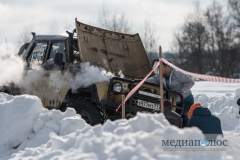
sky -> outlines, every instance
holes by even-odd
[[[221,145],[215,146],[178,146],[164,145],[162,141],[174,141],[175,145],[177,140],[186,141],[194,140],[204,141],[204,137],[201,131],[196,127],[180,129],[174,126],[171,126],[162,114],[154,114],[140,113],[135,117],[128,120],[123,119],[114,121],[108,121],[103,124],[92,127],[88,125],[76,113],[74,109],[68,109],[64,112],[44,109],[39,98],[35,96],[27,95],[13,96],[0,92],[0,160],[14,160],[18,159],[27,160],[43,160],[47,159],[51,160],[56,159],[62,160],[67,159],[75,160],[98,159],[114,159],[123,160],[130,159],[135,160],[139,159],[144,160],[169,159],[173,160],[192,159],[198,160],[207,159],[225,159],[230,160],[239,159],[240,139],[240,122],[239,107],[236,103],[237,99],[240,98],[240,88],[233,85],[223,85],[217,82],[207,82],[197,81],[192,90],[194,95],[194,101],[201,103],[204,107],[208,107],[213,114],[220,118],[224,137],[218,137],[219,144],[224,142],[226,146]],[[219,89],[226,93],[219,96]],[[206,86],[218,86],[218,88],[210,87]],[[209,91],[213,94],[208,95]]]
[[[162,51],[165,52],[171,50],[173,38],[173,33],[177,31],[183,23],[186,16],[194,10],[196,0],[120,0],[122,1],[114,0],[89,0],[85,1],[81,0],[73,0],[69,1],[63,0],[54,1],[44,0],[39,1],[23,0],[19,1],[9,0],[0,0],[0,49],[2,44],[7,42],[12,47],[14,47],[13,52],[17,52],[19,48],[18,42],[20,38],[21,33],[28,31],[30,36],[30,32],[33,31],[39,34],[64,34],[66,30],[74,30],[74,21],[76,17],[80,22],[96,26],[99,26],[99,22],[98,18],[103,4],[110,13],[124,13],[131,23],[132,25],[132,34],[138,33],[143,36],[144,24],[146,20],[150,23],[152,29],[156,34],[156,38],[158,39],[157,44],[162,46]],[[213,2],[210,0],[201,0],[200,5],[203,10]],[[228,0],[216,0],[219,2],[223,3]]]

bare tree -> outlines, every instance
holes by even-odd
[[[101,27],[103,27],[103,28],[118,32],[129,33],[131,32],[131,28],[132,28],[130,20],[127,17],[126,19],[126,15],[123,13],[120,14],[116,12],[112,13],[108,9],[105,5],[104,3],[101,8],[100,13],[98,17],[99,22]]]
[[[187,60],[188,56],[188,54],[185,54],[185,46],[184,48],[185,44],[184,41],[182,39],[182,34],[180,30],[179,32],[175,33],[174,34],[174,38],[176,39],[174,39],[172,47],[175,52],[177,52],[176,56],[174,57],[177,58],[173,60],[173,63],[177,65],[182,68],[184,68],[184,65],[182,64],[185,64]]]
[[[232,30],[231,26],[229,24],[229,17],[224,15],[222,5],[214,1],[212,5],[208,7],[206,12],[205,15],[207,20],[207,24],[209,32],[208,50],[210,56],[213,61],[214,67],[219,71],[221,76],[229,76],[230,65],[226,65],[231,63],[230,62],[230,56],[228,51],[230,50],[233,43]]]
[[[203,12],[199,10],[199,3],[197,6],[195,12],[189,15],[185,21],[182,27],[178,32],[174,34],[175,39],[173,44],[179,56],[179,66],[183,68],[194,72],[201,73],[207,73],[218,75],[225,77],[238,77],[237,73],[239,72],[239,64],[240,50],[238,46],[239,42],[235,41],[234,37],[234,32],[237,28],[240,29],[240,9],[239,4],[240,0],[229,0],[229,9],[235,25],[231,25],[231,20],[228,14],[223,11],[223,6],[215,1]]]
[[[199,73],[203,73],[203,56],[205,53],[205,49],[208,38],[208,35],[206,29],[204,25],[204,18],[201,10],[200,9],[199,4],[196,4],[196,9],[194,13],[188,15],[180,32],[175,34],[175,42],[178,46],[178,50],[180,58],[182,63],[181,66],[186,69],[189,70]],[[186,61],[187,59],[187,63],[185,63]]]
[[[144,30],[143,43],[146,51],[148,55],[150,61],[154,60],[153,59],[158,57],[158,55],[156,51],[157,51],[157,47],[156,40],[157,42],[156,33],[157,33],[154,27],[151,27],[156,25],[152,25],[149,21],[150,20],[145,20],[144,26]]]
[[[239,39],[240,37],[240,0],[229,0],[228,3],[228,10],[230,14],[234,21],[233,24],[232,22],[234,28],[236,32],[236,35]]]
[[[100,13],[98,17],[99,22],[101,27],[114,31],[119,32],[126,33],[130,33],[132,28],[132,23],[123,12],[120,14],[115,11],[113,14],[104,4],[101,7]],[[155,58],[158,57],[157,51],[157,47],[156,42],[157,42],[156,29],[152,26],[156,26],[152,24],[147,20],[145,20],[144,27],[143,40],[143,44],[148,55],[150,61],[151,61]]]
[[[233,27],[232,33],[234,33],[234,38],[237,38],[238,41],[235,41],[235,45],[231,50],[229,53],[232,61],[230,64],[231,64],[231,69],[232,77],[239,78],[240,76],[239,72],[240,68],[240,61],[239,63],[240,55],[240,20],[240,0],[228,0],[228,10],[230,14],[230,18],[232,19],[231,23],[232,29]]]
[[[31,41],[32,37],[31,32],[33,31],[33,27],[31,26],[27,26],[29,27],[25,27],[21,29],[18,37],[18,41],[17,42],[19,47],[17,48],[20,48],[23,44],[28,43]]]
[[[105,7],[105,3],[103,3],[101,7],[100,12],[98,15],[98,20],[100,24],[100,26],[105,28],[106,29],[110,28],[109,27],[109,21],[108,17],[109,19],[109,14],[110,12],[106,6]]]

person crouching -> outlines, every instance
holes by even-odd
[[[197,127],[202,131],[205,136],[206,139],[209,140],[215,140],[218,135],[222,135],[223,137],[223,132],[222,132],[220,119],[211,113],[209,109],[204,107],[199,103],[196,103],[191,106],[188,114],[190,118],[189,122],[188,123],[188,127],[193,127],[193,126]]]

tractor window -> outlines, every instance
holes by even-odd
[[[66,49],[65,44],[64,42],[59,42],[57,43],[52,43],[50,54],[48,59],[53,59],[54,60],[56,53],[60,53],[63,54],[63,62],[66,63],[66,56],[65,49],[66,51],[65,47]]]
[[[80,61],[80,54],[77,42],[77,40],[74,40],[73,43],[73,60],[76,61]]]
[[[33,50],[32,51],[30,55],[29,63],[30,62],[31,62],[35,60],[40,61],[42,62],[43,60],[44,54],[46,53],[47,43],[45,42],[39,42],[41,43],[36,43]]]

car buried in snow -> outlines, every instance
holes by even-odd
[[[31,67],[31,61],[40,61],[45,71],[44,76],[33,86],[28,94],[37,95],[42,101],[43,106],[47,108],[54,108],[64,111],[69,107],[74,108],[89,125],[103,124],[107,119],[114,120],[122,118],[122,107],[116,113],[116,110],[123,100],[122,97],[127,95],[153,68],[148,58],[139,34],[125,34],[99,28],[82,23],[75,19],[76,28],[71,32],[67,31],[68,36],[50,35],[35,35],[33,32],[33,38],[31,42],[23,45],[20,49],[18,55],[22,57]],[[160,97],[160,90],[159,85],[148,82],[146,82],[125,102],[125,118],[130,118],[135,116],[139,112],[144,112],[151,113],[155,110],[160,110],[159,102],[161,98],[166,99],[171,99],[174,109],[178,109],[181,116],[183,113],[183,99],[180,93],[163,88],[164,97]],[[74,76],[82,69],[77,67],[82,62],[88,62],[93,65],[104,69],[116,75],[108,81],[100,82],[96,82],[86,87],[80,87],[73,93],[70,82],[58,88],[54,81],[51,81],[50,76],[53,73],[57,73],[60,77],[67,72]],[[176,96],[180,96],[180,103],[176,106]],[[20,94],[26,93],[25,89],[20,88]],[[120,71],[124,76],[124,78],[120,77]],[[50,60],[53,60],[50,66]]]

